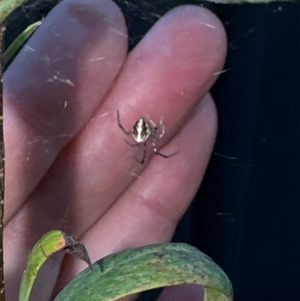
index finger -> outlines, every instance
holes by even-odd
[[[112,1],[106,0],[95,1],[79,0],[66,0],[61,2],[50,12],[41,25],[16,58],[4,75],[4,126],[6,161],[5,223],[9,220],[43,176],[60,151],[79,131],[89,120],[98,108],[122,65],[124,59],[127,52],[127,33],[124,19],[120,10]]]

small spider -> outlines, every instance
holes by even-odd
[[[149,119],[141,118],[136,122],[131,130],[126,130],[122,124],[121,125],[119,110],[117,110],[118,125],[126,135],[131,135],[136,142],[132,143],[124,139],[129,145],[134,146],[138,145],[143,144],[144,148],[143,155],[142,159],[140,160],[134,157],[139,163],[144,164],[146,156],[147,148],[147,142],[150,137],[152,144],[154,153],[160,156],[165,158],[169,158],[177,154],[179,152],[175,152],[168,155],[162,154],[164,153],[159,152],[156,146],[156,141],[162,138],[165,132],[163,121],[162,117],[158,126],[156,126],[154,122],[148,117]]]

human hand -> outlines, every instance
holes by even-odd
[[[6,163],[5,228],[4,250],[6,290],[7,300],[17,300],[19,282],[25,265],[27,256],[34,243],[47,231],[59,228],[84,243],[93,262],[112,252],[126,248],[170,240],[176,226],[196,192],[204,174],[214,143],[217,125],[217,116],[213,101],[208,91],[218,77],[214,74],[222,69],[226,52],[226,40],[223,27],[214,15],[205,9],[194,6],[178,7],[161,18],[131,53],[127,54],[127,34],[124,20],[120,11],[111,1],[65,0],[55,7],[6,72],[4,79],[4,116]],[[142,147],[131,147],[122,139],[127,137],[118,126],[117,109],[125,129],[130,129],[139,118],[149,115],[156,124],[163,117],[166,133],[157,143],[158,150],[166,154],[179,151],[177,155],[167,159],[154,155],[150,140],[145,164],[138,163],[132,156],[140,157],[143,152]],[[48,300],[54,287],[58,263],[52,259],[43,271],[33,300]],[[71,277],[85,267],[84,263],[72,261],[72,265],[64,262],[55,291]],[[169,288],[160,298],[165,301],[173,293]]]

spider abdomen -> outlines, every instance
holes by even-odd
[[[135,158],[139,163],[144,164],[146,156],[147,148],[147,142],[150,137],[152,144],[154,153],[164,158],[169,158],[177,154],[179,152],[175,152],[168,155],[159,152],[156,146],[156,143],[158,139],[162,138],[165,132],[163,121],[162,117],[158,126],[156,126],[154,122],[150,119],[141,118],[136,122],[131,130],[126,130],[120,121],[120,117],[119,110],[117,110],[117,114],[118,124],[119,128],[127,135],[131,135],[133,139],[134,139],[136,143],[131,143],[125,139],[125,140],[129,145],[134,146],[141,144],[143,144],[144,151],[143,152],[143,157],[140,159]]]
[[[151,133],[151,129],[149,124],[144,118],[140,118],[135,124],[132,130],[132,133],[131,133],[134,140],[138,143],[145,143],[148,139]]]

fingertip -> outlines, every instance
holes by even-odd
[[[111,86],[125,59],[127,52],[127,31],[125,21],[121,11],[113,1],[107,0],[66,0],[61,2],[51,10],[41,25],[29,40],[4,74],[4,121],[6,157],[7,162],[6,179],[6,206],[5,220],[9,220],[29,194],[36,186],[63,147],[83,128],[94,114]],[[17,190],[15,183],[19,183]]]
[[[182,5],[171,10],[166,14],[154,25],[150,34],[164,34],[163,38],[164,42],[158,44],[161,49],[165,42],[167,48],[163,51],[169,55],[175,52],[176,54],[175,58],[179,61],[181,60],[180,53],[187,54],[192,57],[194,55],[199,57],[204,56],[205,60],[202,59],[202,73],[203,71],[203,65],[211,65],[215,72],[221,68],[222,68],[226,57],[227,47],[227,39],[225,30],[223,25],[217,16],[212,12],[206,8],[194,5]],[[172,50],[168,44],[171,40],[175,47]],[[193,58],[195,64],[197,58]],[[182,47],[182,51],[177,51],[181,49]]]

